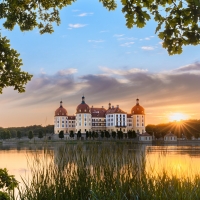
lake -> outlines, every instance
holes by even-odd
[[[150,173],[154,173],[159,175],[164,170],[171,173],[175,173],[179,177],[184,175],[191,176],[199,173],[200,159],[200,146],[161,146],[139,145],[129,145],[125,148],[130,152],[134,152],[139,158],[143,154],[146,158],[146,170]],[[35,145],[21,146],[6,146],[0,145],[0,168],[6,168],[9,170],[9,174],[15,175],[16,179],[20,182],[21,177],[27,176],[30,172],[27,165],[27,158],[32,159],[30,158],[34,156],[34,152],[43,154],[43,146],[41,145],[33,146]],[[54,154],[54,153],[58,151],[58,145],[55,144],[48,146],[48,150]]]

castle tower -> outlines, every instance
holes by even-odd
[[[85,103],[85,98],[83,95],[81,104],[78,105],[76,111],[76,134],[79,131],[81,131],[82,134],[85,134],[87,130],[88,131],[91,131],[92,127],[91,116],[91,110],[89,106]]]
[[[60,101],[60,106],[57,110],[56,108],[54,119],[54,133],[58,134],[60,131],[64,131],[62,132],[67,133],[68,131],[68,125],[67,121],[68,117],[67,114],[67,110],[63,107],[62,103],[64,102]]]
[[[138,97],[136,100],[136,104],[131,110],[132,119],[133,129],[136,133],[140,133],[141,134],[145,132],[145,111],[143,107],[141,106],[140,106]]]

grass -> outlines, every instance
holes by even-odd
[[[163,170],[161,174],[147,173],[146,168],[146,161],[144,155],[138,154],[137,149],[133,151],[129,151],[129,145],[112,143],[104,143],[100,144],[96,143],[85,145],[78,143],[77,145],[67,144],[56,148],[55,152],[45,149],[42,154],[35,152],[32,156],[27,158],[28,160],[29,168],[31,172],[31,176],[22,179],[21,187],[19,189],[19,194],[18,199],[23,200],[109,200],[180,200],[200,200],[200,177],[197,173],[194,177],[189,177],[183,176],[179,178],[175,175]]]

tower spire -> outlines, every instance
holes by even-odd
[[[85,104],[85,98],[83,94],[82,99],[82,104]]]
[[[62,107],[62,103],[63,103],[61,99],[60,103],[60,107]]]

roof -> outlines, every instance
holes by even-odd
[[[139,105],[139,99],[136,99],[136,104],[133,108],[132,106],[131,113],[131,114],[135,115],[136,114],[143,114],[144,116],[145,112],[145,111],[143,107]]]
[[[104,108],[96,108],[92,107],[91,110],[92,117],[105,117],[106,111],[106,109]]]
[[[75,120],[77,118],[74,116],[68,116],[68,120]]]
[[[76,113],[90,113],[90,108],[85,102],[85,98],[83,95],[81,104],[78,105],[76,111]]]
[[[146,132],[145,132],[140,135],[141,136],[152,136]]]
[[[62,101],[60,102],[60,106],[57,110],[56,108],[55,115],[56,116],[67,116],[67,111],[62,105]]]
[[[169,132],[169,133],[165,135],[165,137],[168,136],[177,136],[171,132]]]
[[[127,118],[132,118],[132,114],[127,114]]]
[[[113,107],[107,110],[106,114],[117,114],[119,113],[122,114],[120,113],[124,114],[128,114],[126,112],[121,109],[117,106],[118,107]]]

